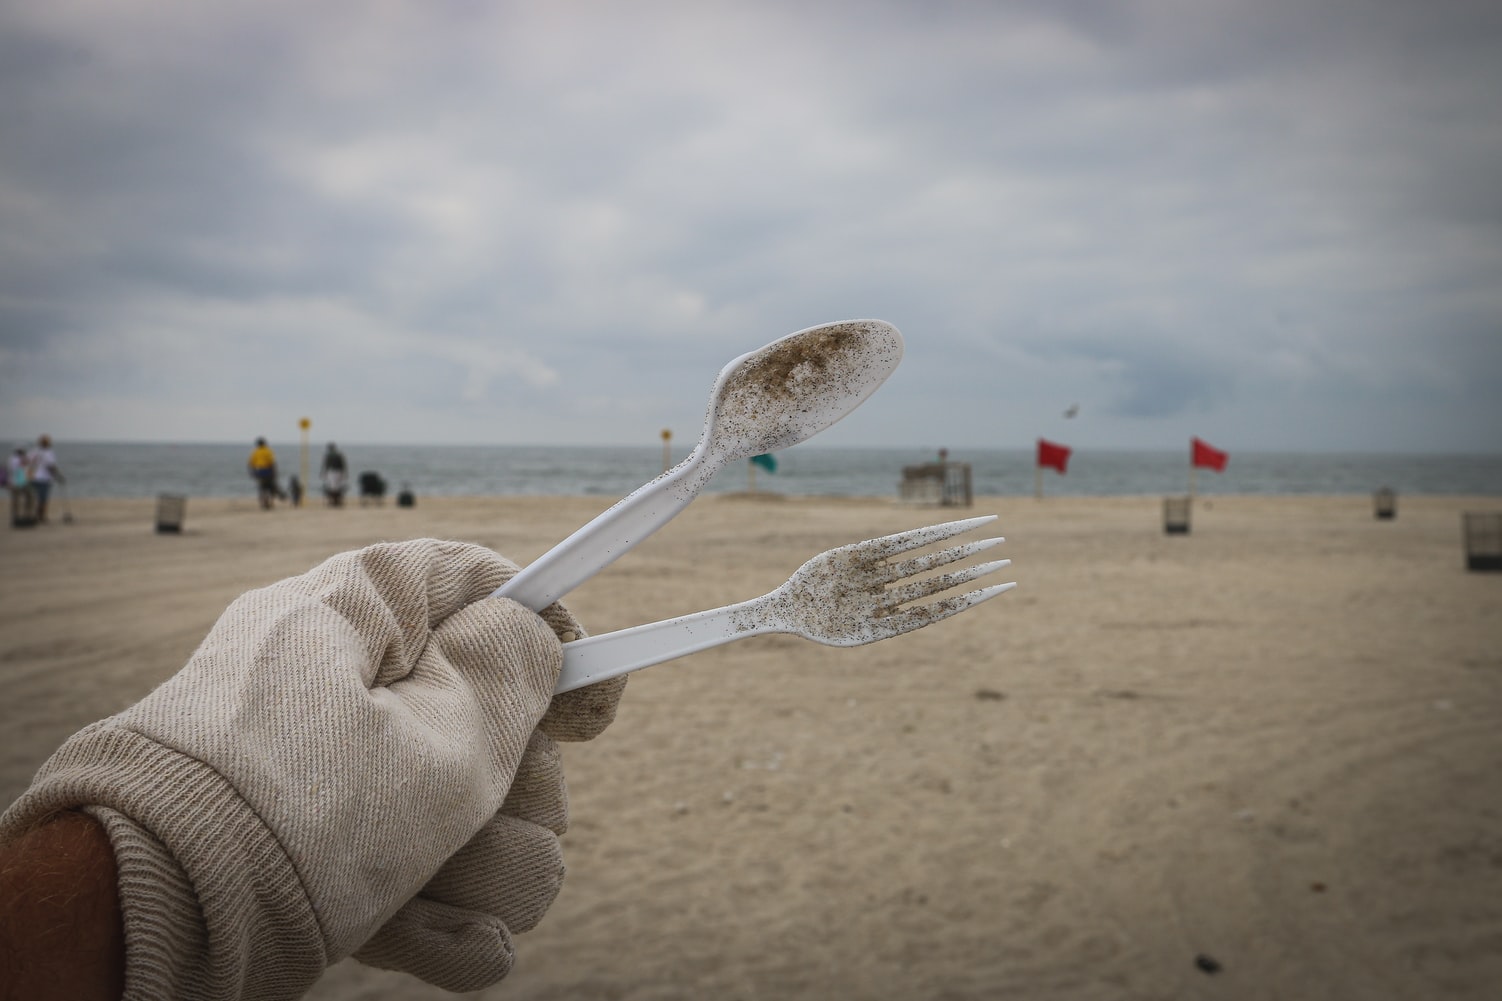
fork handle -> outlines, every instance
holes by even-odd
[[[726,606],[583,638],[564,644],[562,672],[554,693],[562,693],[662,662],[756,634],[779,631],[776,624],[750,619],[756,624],[748,626],[744,614],[753,610],[764,599],[758,598]]]

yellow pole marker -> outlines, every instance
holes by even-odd
[[[308,490],[309,460],[309,434],[311,426],[311,419],[304,417],[299,420],[299,427],[301,431],[301,448],[300,483],[304,492]]]

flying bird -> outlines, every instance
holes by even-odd
[[[1067,419],[1075,417],[1079,410],[1079,403],[1073,403],[1063,412],[1063,417]]]

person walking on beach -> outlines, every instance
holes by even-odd
[[[342,506],[342,500],[348,485],[347,463],[344,456],[332,441],[327,447],[321,466],[321,477],[326,500],[329,506],[337,507]]]
[[[28,457],[25,447],[17,447],[7,464],[6,487],[10,495],[12,523],[13,527],[28,527],[35,524],[34,497],[28,470]]]
[[[44,434],[39,437],[37,444],[27,456],[27,473],[35,505],[35,515],[37,523],[45,523],[48,503],[53,482],[64,483],[66,482],[53,451],[50,436]]]
[[[276,460],[274,453],[267,443],[265,437],[258,437],[248,461],[248,469],[257,486],[260,505],[264,510],[272,508],[274,499],[282,495],[277,483]]]
[[[560,890],[568,803],[558,741],[589,741],[613,721],[625,676],[555,695],[566,641],[584,630],[561,602],[540,614],[491,593],[519,570],[515,564],[476,544],[422,539],[339,554],[303,575],[247,592],[231,604],[179,672],[129,709],[77,732],[43,765],[27,791],[0,816],[0,996],[31,1001],[220,998],[286,1001],[303,996],[327,967],[349,956],[369,965],[406,972],[453,993],[480,991],[505,978],[513,966],[516,935],[536,927]]]

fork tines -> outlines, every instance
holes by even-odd
[[[1009,559],[991,561],[919,579],[912,579],[921,574],[962,561],[1004,542],[1004,537],[989,538],[906,559],[892,559],[900,554],[950,538],[995,520],[997,516],[989,515],[930,526],[880,538],[878,549],[887,561],[886,583],[893,585],[887,591],[889,615],[913,620],[912,627],[946,618],[1015,587],[1015,582],[997,584],[940,600],[925,606],[901,609],[897,607],[932,597],[1011,565]]]

